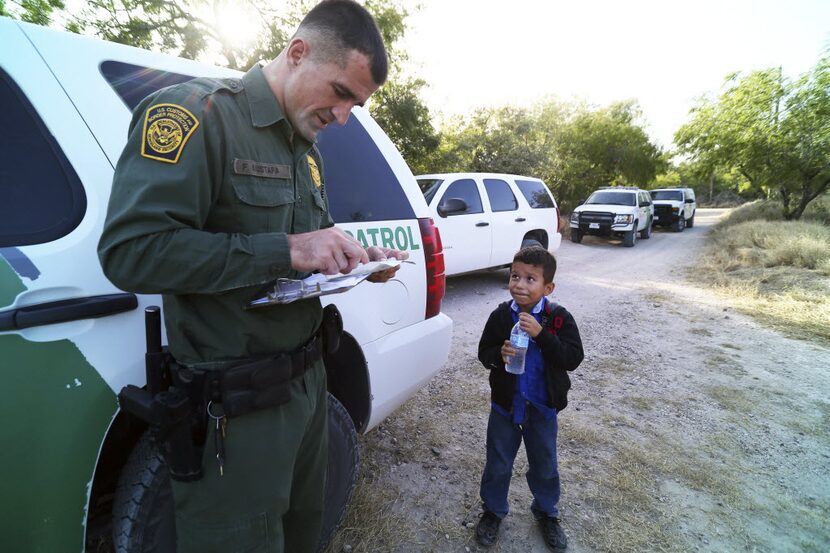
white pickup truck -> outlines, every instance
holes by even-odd
[[[509,265],[515,254],[523,245],[538,243],[552,253],[562,244],[559,229],[559,209],[549,189],[542,180],[532,177],[493,173],[448,173],[440,174],[420,175],[416,178],[432,213],[433,218],[440,231],[443,246],[446,276],[450,276],[478,270]]]
[[[694,190],[690,188],[666,188],[649,191],[654,201],[654,226],[669,226],[676,232],[681,232],[686,228],[693,228],[696,209],[696,202]]]

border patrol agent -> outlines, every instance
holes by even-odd
[[[280,360],[279,403],[227,419],[221,403],[208,405],[209,415],[216,418],[216,447],[206,438],[202,459],[203,477],[195,482],[173,482],[179,552],[262,551],[312,552],[317,549],[322,519],[327,446],[326,377],[316,336],[323,312],[317,299],[247,311],[242,309],[264,285],[278,277],[295,278],[314,270],[329,274],[351,271],[358,263],[389,257],[406,258],[407,253],[379,248],[364,249],[357,241],[335,227],[329,214],[322,161],[313,143],[318,132],[332,121],[344,125],[353,106],[362,104],[387,78],[387,57],[380,33],[367,10],[350,0],[325,0],[310,11],[283,52],[267,65],[253,67],[240,79],[198,79],[159,91],[144,100],[134,111],[127,144],[117,166],[99,256],[107,277],[125,291],[162,294],[170,354],[188,371],[230,374],[232,367],[272,356]],[[396,268],[372,276],[377,283],[390,279]]]

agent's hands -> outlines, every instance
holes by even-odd
[[[529,313],[521,312],[519,315],[519,322],[520,326],[527,334],[533,338],[536,338],[542,330],[542,327],[538,321]]]
[[[387,248],[382,248],[375,246],[367,248],[367,254],[370,261],[382,261],[390,258],[394,258],[402,261],[408,259],[409,255],[408,252]],[[399,266],[373,273],[367,277],[368,282],[381,283],[386,282],[391,279],[400,268],[400,264]]]
[[[299,234],[288,234],[288,240],[291,263],[291,267],[300,272],[310,272],[317,271],[329,275],[340,273],[348,273],[356,267],[358,263],[366,263],[370,260],[367,252],[358,241],[338,228],[331,227],[325,229]]]

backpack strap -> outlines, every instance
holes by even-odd
[[[540,325],[556,336],[558,330],[564,325],[564,318],[560,315],[554,316],[553,314],[555,309],[560,306],[555,303],[548,300],[545,304],[543,311],[540,317]]]

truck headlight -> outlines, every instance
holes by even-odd
[[[616,215],[615,218],[614,223],[617,224],[628,224],[632,223],[633,220],[633,216],[629,214],[630,215]]]
[[[578,223],[579,219],[579,213],[577,212],[573,212],[570,217],[570,221],[574,223]]]

